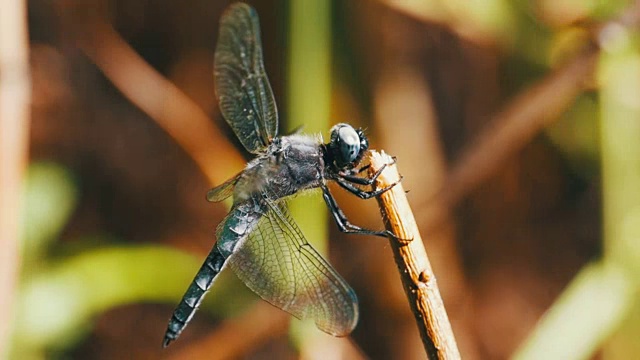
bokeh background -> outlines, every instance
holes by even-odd
[[[373,146],[396,156],[463,359],[630,359],[640,357],[640,266],[640,5],[630,1],[540,0],[536,1],[388,0],[250,0],[260,16],[266,67],[280,111],[281,134],[303,124],[305,132],[325,135],[333,123],[346,122],[366,128]],[[241,170],[249,157],[219,114],[215,100],[212,70],[219,18],[229,1],[40,0],[26,2],[1,2],[0,35],[0,217],[0,357],[11,359],[258,359],[331,358],[414,359],[426,357],[386,239],[346,236],[336,230],[318,194],[296,198],[292,205],[295,220],[357,292],[361,307],[360,323],[349,338],[331,338],[257,299],[230,272],[224,274],[180,339],[164,351],[160,345],[170,315],[215,240],[214,228],[226,213],[228,204],[210,204],[203,199],[207,190]],[[372,229],[383,227],[375,201],[363,201],[335,188],[337,199],[353,222]]]

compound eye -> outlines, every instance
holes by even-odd
[[[350,126],[345,126],[338,129],[339,148],[343,163],[347,164],[353,162],[357,158],[360,151],[361,141],[359,136],[355,130]]]

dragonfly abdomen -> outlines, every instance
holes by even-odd
[[[225,219],[219,225],[216,232],[217,241],[216,246],[224,257],[227,258],[232,255],[236,247],[255,227],[258,223],[260,219],[266,211],[266,205],[259,197],[254,195],[249,199],[235,205]]]
[[[254,229],[265,210],[265,205],[255,197],[240,204],[236,204],[227,217],[220,223],[217,233],[217,241],[215,245],[194,278],[172,316],[165,334],[163,345],[165,347],[178,338],[197,310],[205,295],[212,285],[215,278],[221,271],[225,262],[239,243]]]
[[[211,286],[214,279],[221,270],[226,259],[220,252],[215,245],[208,256],[187,290],[180,303],[175,310],[172,316],[165,334],[163,343],[163,347],[167,347],[171,342],[178,338],[197,310],[205,294]]]

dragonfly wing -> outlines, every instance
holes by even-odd
[[[240,177],[242,173],[239,173],[232,178],[224,182],[224,183],[213,188],[207,192],[206,199],[210,202],[219,202],[224,200],[232,195],[234,191],[235,185]]]
[[[244,242],[238,246],[229,258],[229,265],[240,279],[253,291],[273,305],[290,313],[299,318],[312,318],[320,330],[335,336],[345,336],[353,330],[358,321],[358,305],[355,293],[333,268],[306,240],[298,227],[289,214],[285,204],[277,204],[267,200],[267,210],[260,220],[256,228],[252,231]]]
[[[277,109],[272,91],[264,68],[258,16],[255,10],[247,4],[237,3],[230,6],[222,15],[214,63],[214,73],[216,94],[222,114],[245,148],[252,153],[256,153],[267,147],[277,133],[278,121]]]

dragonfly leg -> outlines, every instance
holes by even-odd
[[[359,197],[366,200],[379,195],[389,190],[402,181],[402,177],[395,182],[384,188],[372,191],[368,191],[360,189],[355,186],[347,180],[340,177],[335,178],[335,180],[338,184],[346,190]]]
[[[361,173],[369,169],[370,168],[370,164],[367,164],[367,165],[360,167],[362,168],[355,169],[351,169],[340,172],[339,175],[356,175]]]
[[[327,187],[323,185],[322,189],[323,193],[323,197],[330,210],[331,213],[340,231],[344,233],[368,235],[371,235],[383,237],[389,237],[398,238],[393,233],[387,230],[382,231],[378,231],[366,229],[360,227],[350,223],[346,216],[339,206]]]
[[[375,182],[382,172],[388,166],[395,164],[396,159],[394,156],[392,162],[385,164],[379,169],[376,172],[373,176],[369,177],[358,177],[354,175],[359,174],[368,169],[371,165],[366,165],[359,169],[346,172],[339,172],[338,176],[350,182],[361,185],[371,185]]]

